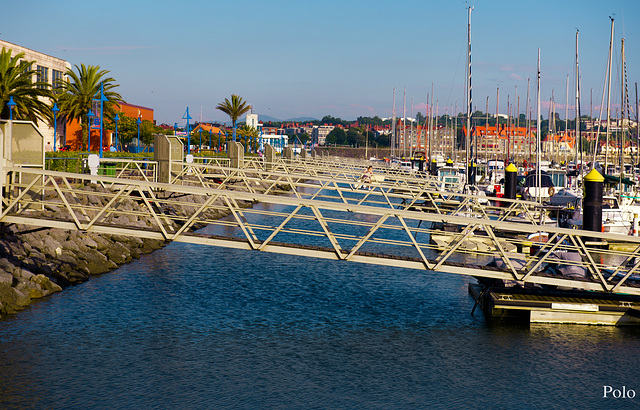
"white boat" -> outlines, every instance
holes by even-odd
[[[634,216],[638,217],[640,214],[640,206],[636,205],[619,205],[617,198],[612,196],[603,196],[602,224],[603,232],[614,233],[625,235],[629,235],[632,233]],[[573,218],[568,221],[569,226],[581,229],[583,220],[582,209],[575,212]]]
[[[415,170],[412,166],[412,165],[411,161],[399,161],[397,166],[399,170],[411,173],[415,171]]]
[[[439,182],[439,190],[444,193],[459,193],[463,190],[465,182],[465,177],[464,172],[461,173],[457,168],[449,166],[445,166],[437,170],[437,178]]]

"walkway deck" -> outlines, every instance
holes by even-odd
[[[310,167],[304,172],[288,168],[287,172],[186,165],[183,178],[171,184],[162,184],[149,181],[75,174],[9,167],[10,184],[6,186],[0,222],[124,235],[303,256],[476,276],[510,283],[583,290],[606,293],[640,295],[637,279],[640,256],[640,237],[625,238],[635,251],[604,251],[598,242],[620,239],[619,235],[579,231],[537,225],[536,204],[516,203],[500,207],[482,203],[473,195],[454,194],[460,206],[452,208],[437,207],[442,200],[443,193],[405,178],[364,190],[353,186],[358,170],[348,175],[344,169],[329,176]],[[548,232],[549,242],[532,244],[525,235]],[[151,222],[144,229],[126,222],[132,215]],[[417,201],[430,201],[431,212],[415,211]],[[190,218],[178,217],[174,211],[177,206],[190,208]],[[106,188],[97,192],[87,189],[93,180]],[[451,233],[437,228],[442,224],[459,227]],[[228,214],[228,218],[218,219],[209,216],[212,212]],[[247,202],[260,202],[260,207],[244,208]],[[482,238],[483,246],[470,246],[477,238]],[[438,243],[432,239],[437,235],[446,239]],[[190,231],[194,226],[205,227],[197,232]],[[133,211],[123,205],[136,203]],[[191,202],[180,200],[189,195]],[[56,214],[45,209],[59,209]]]

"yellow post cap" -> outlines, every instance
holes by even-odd
[[[604,182],[604,178],[594,167],[584,178],[584,180],[590,182]]]
[[[434,159],[433,157],[432,162],[436,163],[437,162],[435,158]]]
[[[511,163],[506,167],[505,172],[518,172],[517,167],[512,163]]]
[[[453,162],[451,158],[448,158],[446,162],[448,164],[452,164]]]

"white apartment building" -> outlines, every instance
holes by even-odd
[[[258,114],[249,113],[245,115],[247,116],[246,117],[245,124],[257,130],[261,125],[259,123],[258,118],[259,118]]]
[[[38,72],[34,81],[43,81],[49,83],[53,89],[56,85],[57,81],[66,81],[65,71],[71,68],[71,64],[65,60],[32,50],[0,39],[0,48],[11,50],[11,55],[14,56],[20,53],[24,53],[24,59],[28,61],[34,61],[35,67],[30,67]],[[54,136],[54,129],[53,124],[49,124],[41,121],[36,125],[45,138],[45,146],[49,143],[53,146]],[[58,119],[57,135],[58,133],[57,143],[59,147],[65,137],[59,138],[65,135],[65,122]]]
[[[278,153],[282,152],[282,148],[289,146],[289,138],[287,135],[279,134],[262,134],[259,139],[260,143],[259,151],[264,152],[264,146],[267,144],[271,145]]]
[[[313,145],[325,145],[326,141],[326,136],[336,127],[328,125],[323,125],[319,126],[314,126],[311,133],[311,140]]]

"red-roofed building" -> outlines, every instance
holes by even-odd
[[[508,152],[509,156],[524,155],[535,151],[535,135],[532,130],[526,127],[518,127],[501,124],[497,129],[496,126],[476,126],[472,128],[471,134],[475,141],[477,139],[479,153],[488,153],[491,157],[506,156]],[[466,136],[466,127],[463,125],[463,132]]]

